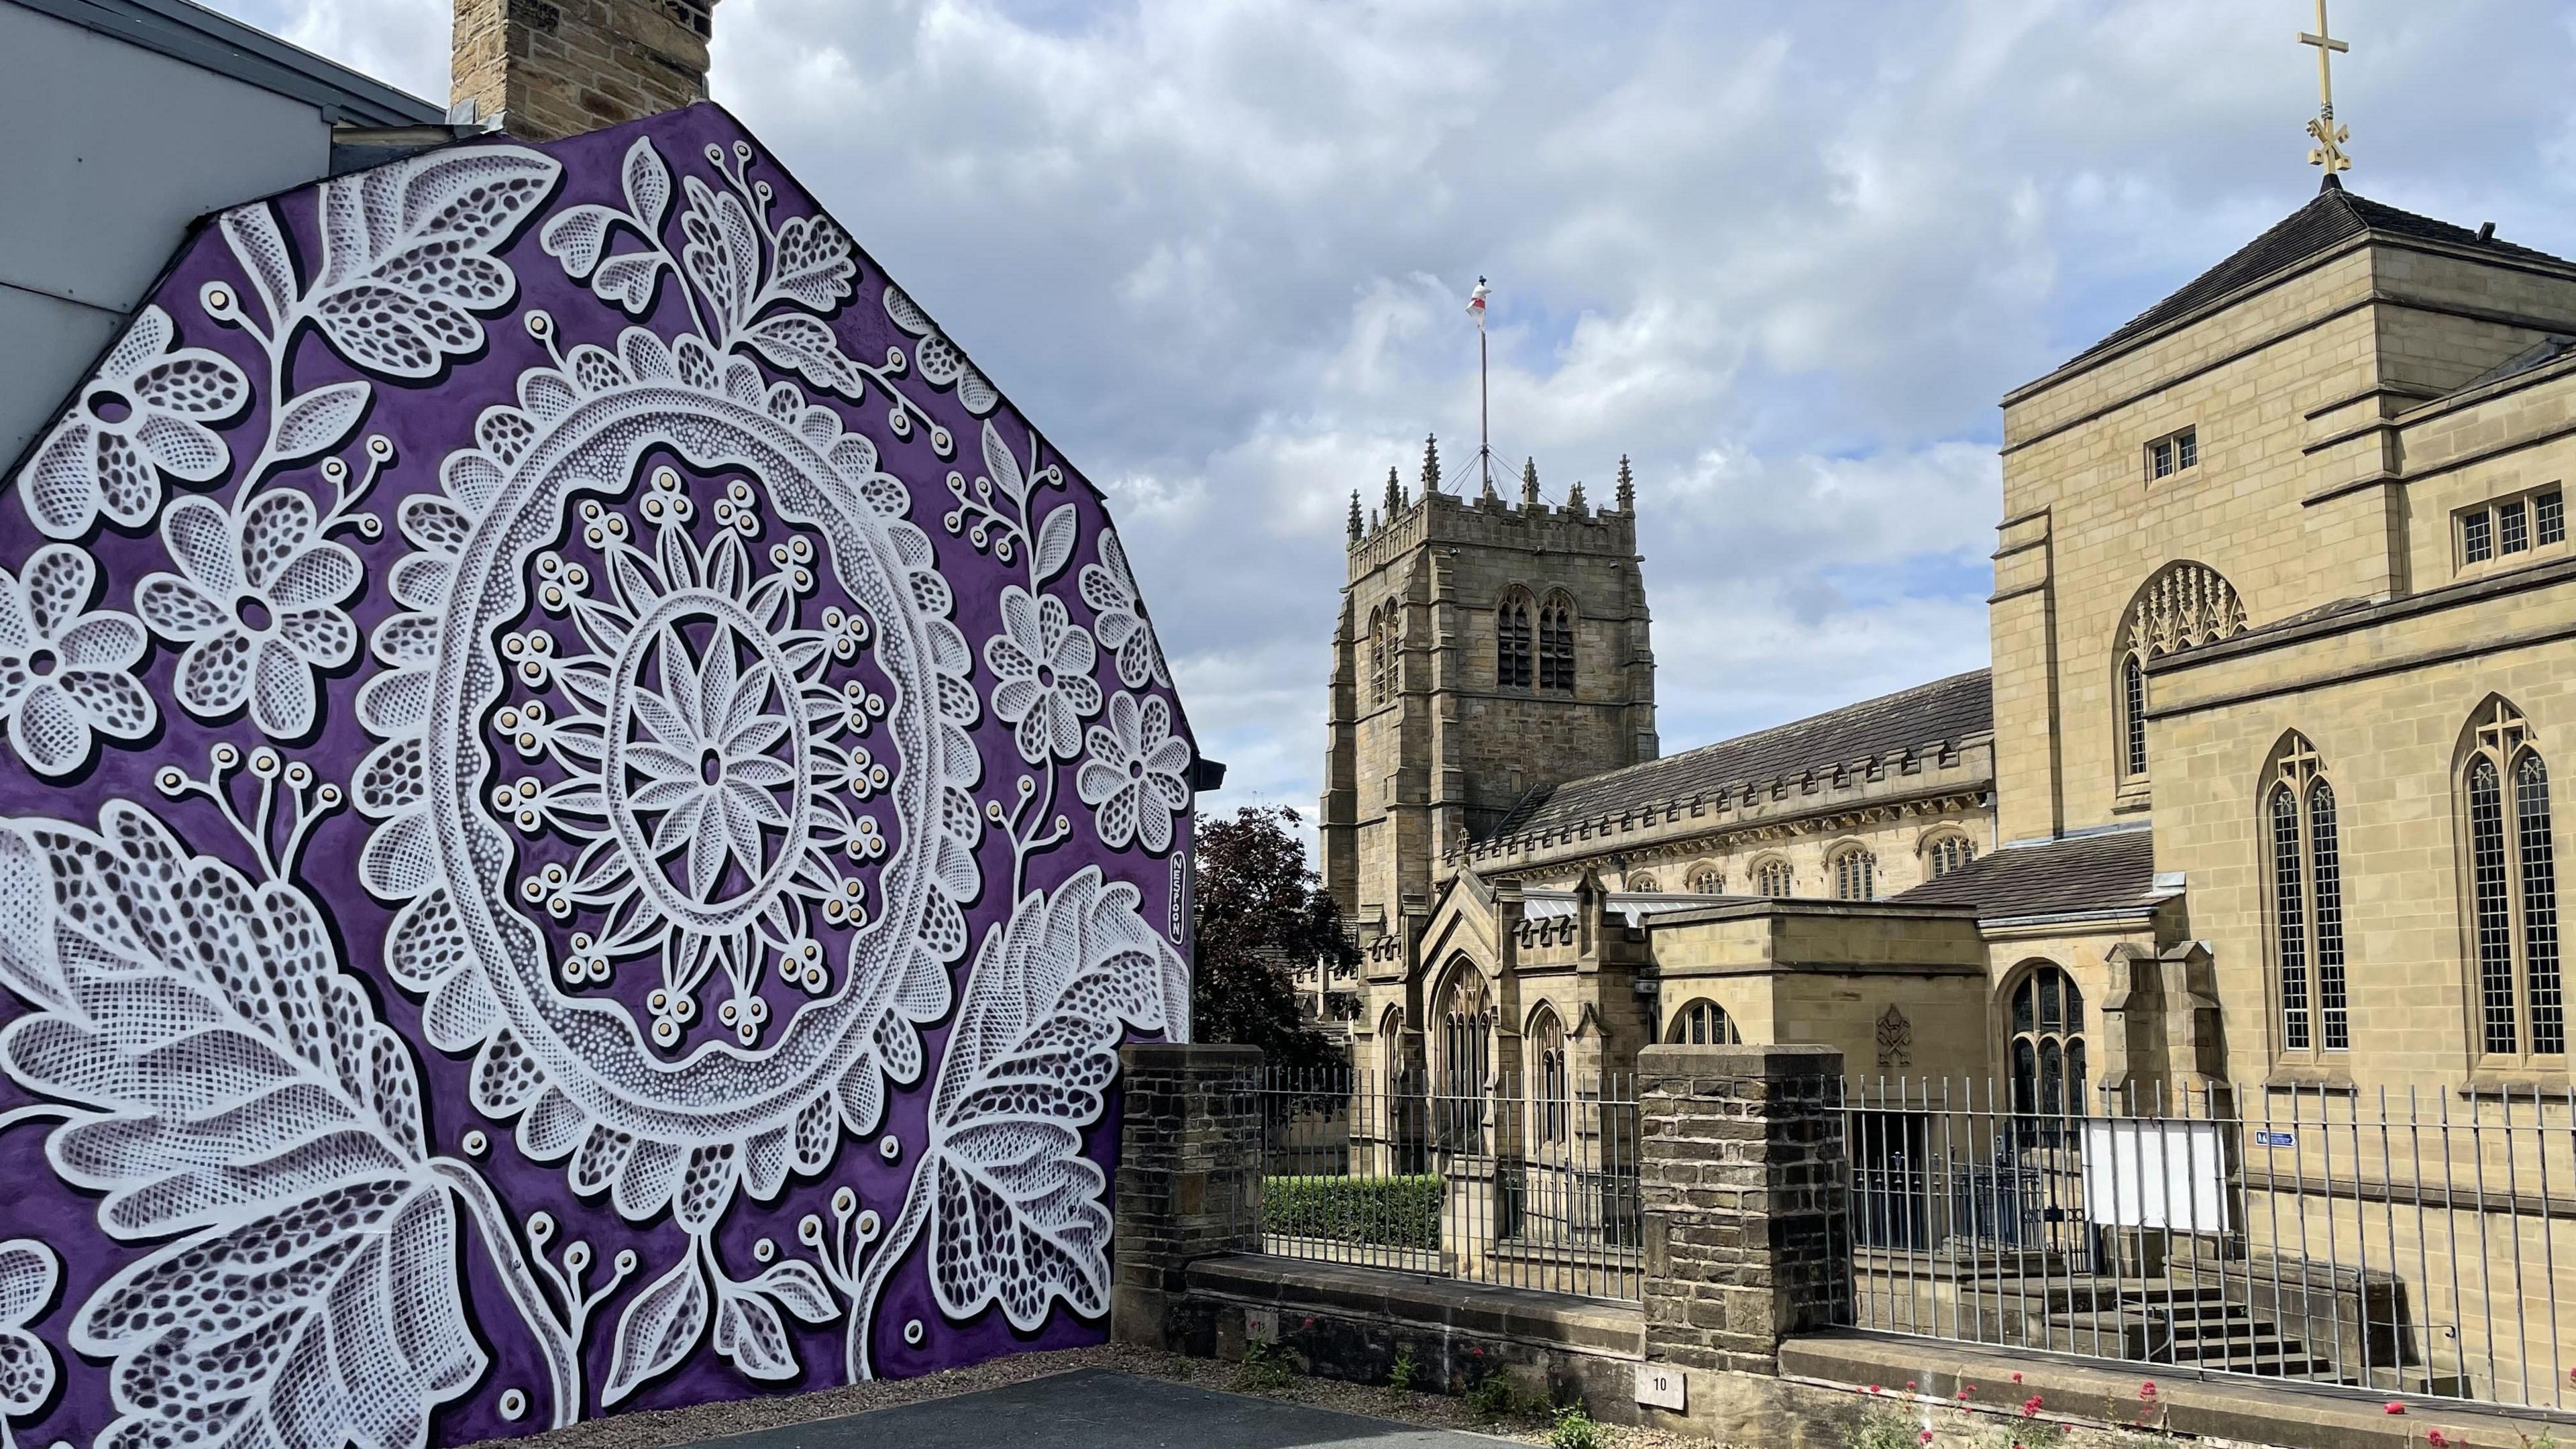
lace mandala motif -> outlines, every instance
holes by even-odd
[[[568,277],[635,321],[602,345],[567,345],[544,309],[515,318],[546,356],[391,515],[402,556],[381,578],[336,536],[381,537],[386,519],[357,507],[396,458],[387,432],[354,438],[385,380],[427,381],[479,354],[520,293],[505,253],[562,179],[552,157],[501,143],[444,150],[317,186],[309,233],[263,202],[219,219],[243,282],[207,281],[197,301],[264,370],[184,347],[161,304],[149,308],[26,477],[31,516],[49,536],[152,524],[170,564],[137,583],[133,616],[92,608],[98,568],[78,545],[48,545],[0,580],[0,714],[32,769],[67,774],[97,742],[151,737],[156,710],[128,676],[152,633],[175,651],[173,715],[269,737],[251,750],[217,738],[205,778],[165,765],[153,783],[218,812],[253,865],[197,853],[144,806],[113,799],[88,823],[0,819],[0,984],[27,1008],[0,1030],[0,1071],[37,1100],[0,1121],[50,1119],[54,1171],[97,1197],[100,1229],[139,1252],[74,1311],[71,1346],[110,1368],[108,1449],[191,1443],[415,1449],[493,1363],[463,1298],[471,1242],[530,1332],[555,1424],[620,1402],[709,1346],[749,1379],[799,1376],[794,1324],[846,1323],[846,1371],[865,1378],[879,1295],[917,1241],[940,1312],[1038,1329],[1058,1302],[1096,1318],[1109,1308],[1107,1180],[1084,1153],[1129,1030],[1188,1037],[1188,975],[1174,942],[1145,924],[1138,887],[1088,864],[1033,886],[1029,865],[1077,831],[1058,801],[1078,794],[1095,844],[1167,851],[1188,808],[1189,748],[1164,697],[1101,689],[1102,644],[1129,691],[1169,684],[1123,553],[1104,527],[1075,587],[1084,516],[1033,433],[1006,444],[991,383],[890,283],[876,294],[906,342],[855,360],[827,322],[862,280],[848,238],[824,216],[780,218],[741,141],[678,184],[648,137],[622,158],[624,204],[557,207],[538,236]],[[435,1049],[467,1059],[469,1105],[632,1225],[671,1220],[600,1266],[543,1211],[517,1218],[472,1161],[492,1148],[481,1125],[434,1152],[413,1052],[336,957],[341,927],[296,875],[314,821],[352,804],[367,822],[357,877],[391,912],[382,959]],[[921,1032],[956,1009],[915,1165],[891,1222],[842,1187],[797,1226],[802,1258],[759,1236],[737,1278],[718,1234],[741,1194],[769,1203],[882,1123],[887,1091],[930,1074]],[[980,421],[981,476],[951,470],[946,528],[1023,577],[994,588],[1000,632],[970,644],[909,491],[840,409],[885,400],[885,429],[954,460],[958,443],[920,401],[928,386]],[[0,1242],[0,1426],[51,1401],[60,1366],[30,1330],[62,1277],[47,1246]],[[324,728],[331,684],[355,663],[366,753],[345,784],[276,749]],[[1008,836],[1007,916],[968,939],[987,832]],[[976,727],[989,705],[1023,763],[979,809]],[[297,387],[299,345],[317,337],[361,376]],[[591,1318],[614,1311],[605,1378],[586,1385]],[[494,1408],[516,1423],[537,1385],[502,1384]],[[163,476],[221,486],[231,490],[162,503]],[[361,640],[362,603],[385,597],[395,610]],[[230,444],[207,426],[257,409]]]

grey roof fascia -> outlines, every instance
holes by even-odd
[[[376,127],[441,124],[447,119],[445,109],[187,0],[8,0],[32,10],[317,107],[327,122]]]

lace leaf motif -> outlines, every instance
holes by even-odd
[[[50,1162],[68,1183],[100,1194],[101,1227],[123,1241],[176,1237],[110,1278],[82,1305],[70,1329],[73,1348],[116,1363],[111,1380],[119,1419],[97,1442],[106,1449],[185,1441],[273,1442],[295,1449],[413,1449],[425,1441],[431,1409],[471,1387],[486,1366],[459,1301],[454,1200],[427,1168],[419,1082],[401,1039],[374,1017],[360,983],[336,970],[331,938],[307,899],[284,883],[254,884],[221,860],[191,855],[158,820],[127,802],[110,803],[97,833],[64,822],[0,822],[0,978],[35,1008],[0,1030],[0,1070],[33,1094],[83,1109],[48,1139]]]
[[[934,1174],[933,1285],[943,1313],[961,1319],[997,1302],[1014,1328],[1034,1330],[1058,1296],[1088,1317],[1108,1311],[1110,1216],[1102,1198],[1105,1176],[1082,1152],[1082,1128],[1098,1120],[1123,1023],[1145,1031],[1163,1028],[1167,1000],[1187,1000],[1178,954],[1138,914],[1139,890],[1130,883],[1105,881],[1097,866],[1084,868],[1050,896],[1025,898],[1006,929],[987,933],[947,1052],[932,1109],[933,1146],[923,1170]]]

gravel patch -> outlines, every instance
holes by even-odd
[[[669,1410],[613,1414],[530,1436],[488,1441],[468,1449],[674,1449],[712,1439],[974,1393],[1082,1368],[1096,1368],[1237,1393],[1238,1365],[1116,1345],[1090,1348],[1003,1356],[978,1365],[910,1379],[870,1382],[791,1396],[762,1397]],[[1257,1395],[1290,1403],[1393,1420],[1422,1427],[1484,1433],[1527,1444],[1547,1444],[1546,1427],[1535,1423],[1493,1425],[1480,1421],[1461,1398],[1299,1376],[1279,1390]],[[1604,1426],[1605,1441],[1614,1449],[1725,1449],[1708,1440],[1632,1428]]]

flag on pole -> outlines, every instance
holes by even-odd
[[[1484,329],[1489,291],[1485,278],[1480,276],[1466,309],[1481,333]]]

